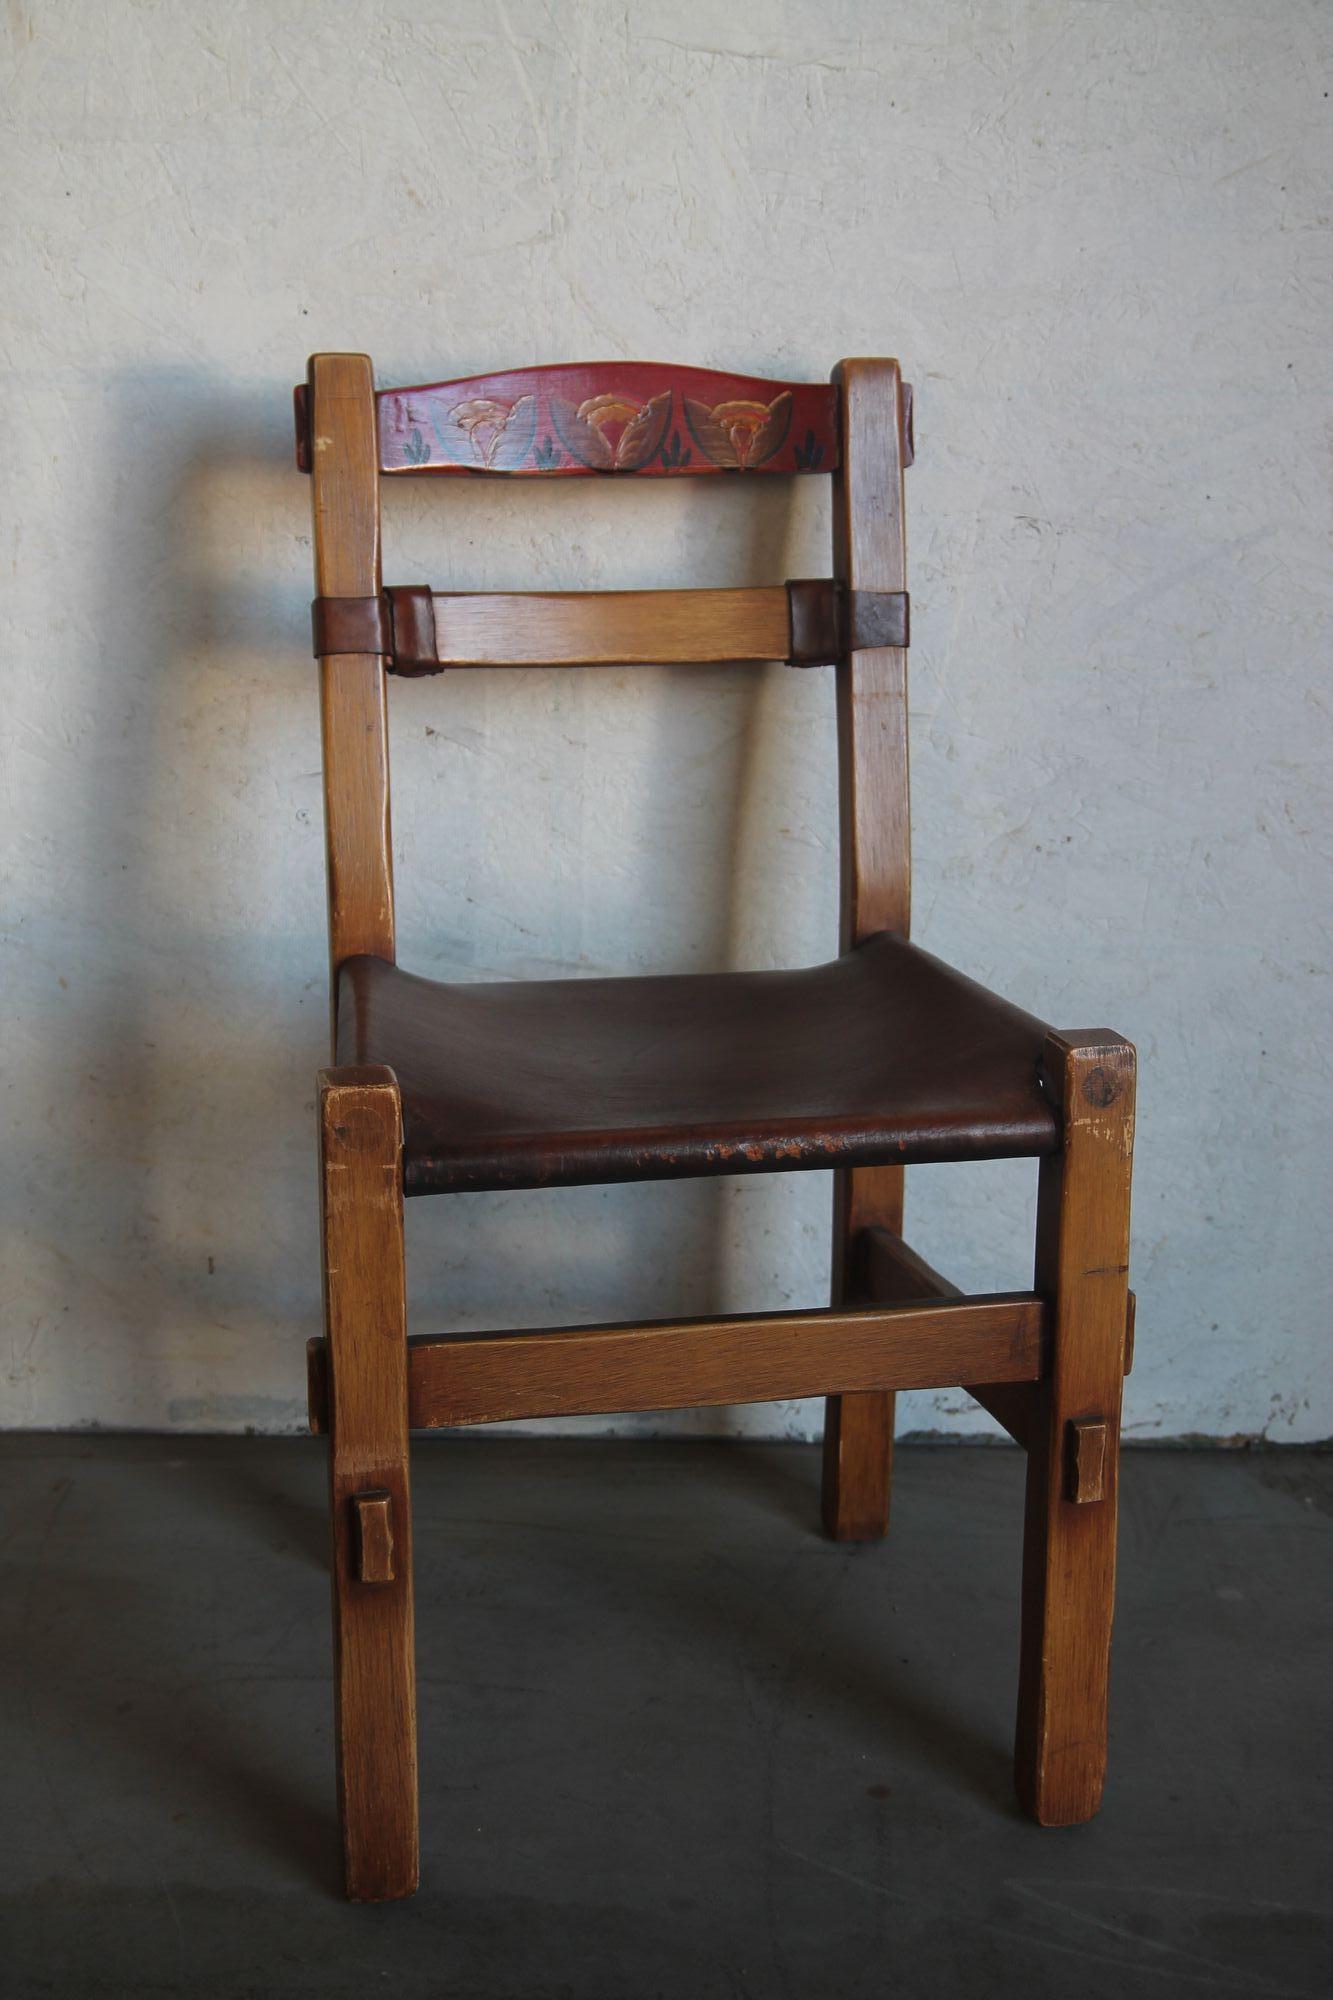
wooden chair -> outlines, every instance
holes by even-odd
[[[1028,1452],[1015,1778],[1022,1803],[1044,1825],[1079,1823],[1098,1809],[1105,1764],[1120,1408],[1133,1328],[1127,1271],[1135,1060],[1130,1044],[1106,1030],[1056,1032],[910,945],[903,468],[911,459],[911,397],[893,360],[844,361],[827,388],[636,364],[574,365],[377,393],[366,356],[316,355],[297,400],[298,462],[313,475],[315,630],[321,687],[335,1063],[318,1080],[326,1337],[310,1343],[310,1423],[330,1439],[338,1786],[348,1896],[362,1900],[407,1896],[419,1879],[408,1432],[419,1427],[826,1395],[823,1524],[834,1538],[872,1538],[887,1530],[895,1390],[962,1385]],[[390,838],[385,675],[478,667],[762,661],[831,665],[836,685],[841,805],[841,957],[800,971],[448,986],[397,969]],[[830,1309],[469,1336],[406,1337],[403,1196],[832,1167],[837,1173]],[[610,594],[450,595],[381,588],[379,479],[412,475],[671,476],[822,473],[834,480],[833,576],[771,588]],[[900,1236],[905,1165],[1021,1156],[1040,1159],[1034,1289],[966,1298],[918,1258]]]

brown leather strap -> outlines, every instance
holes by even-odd
[[[441,671],[437,653],[432,593],[424,586],[393,587],[378,597],[320,597],[312,601],[312,646],[316,657],[369,653],[384,656],[388,670],[408,677]]]
[[[440,672],[432,592],[424,586],[391,587],[378,597],[321,597],[312,603],[313,649],[317,657],[370,653],[384,657],[388,671],[408,677]],[[787,586],[790,621],[790,664],[800,667],[830,664],[855,651],[909,645],[909,600],[906,592],[849,591],[828,579],[790,581]]]
[[[787,587],[790,611],[791,637],[790,664],[801,667],[834,663],[850,652],[887,647],[906,647],[909,643],[909,600],[906,592],[848,591],[829,579],[789,581]]]
[[[848,652],[891,647],[906,648],[910,643],[910,600],[907,592],[855,590],[846,593],[845,647]]]
[[[391,587],[385,594],[391,606],[393,655],[389,663],[390,670],[402,676],[413,677],[442,671],[438,655],[432,592],[425,586]]]
[[[793,580],[787,583],[790,618],[790,664],[801,667],[826,664],[836,661],[841,653],[838,637],[838,601],[835,587],[829,579]]]
[[[362,653],[387,654],[392,651],[392,629],[388,603],[384,597],[326,597],[315,597],[311,606],[313,651],[316,657]]]

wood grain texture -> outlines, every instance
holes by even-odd
[[[786,586],[767,588],[586,593],[438,594],[434,598],[438,658],[446,666],[561,666],[780,661],[788,658],[791,632]]]
[[[855,1286],[850,1308],[936,1299],[959,1300],[965,1296],[930,1267],[900,1239],[878,1229],[863,1232],[854,1250]],[[1003,1424],[1018,1443],[1025,1445],[1038,1405],[1033,1384],[1026,1382],[997,1381],[966,1389]],[[325,1340],[316,1337],[308,1343],[307,1362],[309,1426],[314,1434],[321,1434],[326,1427],[327,1379]],[[421,1342],[409,1342],[409,1399],[412,1409],[420,1408],[422,1392],[413,1385],[412,1357],[421,1351]],[[493,1335],[497,1341],[511,1336]]]
[[[998,1294],[946,1304],[847,1312],[815,1311],[413,1340],[410,1344],[410,1414],[413,1427],[485,1423],[529,1417],[631,1411],[799,1398],[829,1391],[950,1386],[968,1372],[993,1369],[995,1379],[1034,1380],[1041,1368],[1044,1309],[1034,1294]]]
[[[319,661],[330,950],[335,992],[337,968],[346,957],[365,953],[392,960],[395,948],[386,691],[383,660],[372,654],[331,655]],[[332,597],[374,597],[381,589],[380,519],[373,373],[368,356],[326,353],[310,358],[307,402],[311,413],[312,509],[316,595]]]
[[[400,1103],[391,1071],[361,1067],[323,1072],[318,1083],[333,1568],[335,1707],[339,1799],[346,1893],[352,1900],[378,1900],[411,1894],[418,1878],[417,1781]],[[378,1492],[392,1521],[392,1576],[362,1581],[358,1500]]]
[[[882,1303],[897,1300],[962,1297],[962,1292],[919,1255],[903,1238],[884,1228],[873,1225],[860,1231],[850,1247],[852,1277],[858,1300],[867,1303]]]
[[[907,709],[907,648],[885,647],[849,654],[838,666],[837,684],[841,825],[841,908],[843,948],[878,930],[909,935],[911,881]],[[899,592],[906,590],[902,385],[897,362],[886,360],[844,361],[835,372],[845,446],[842,463],[833,482],[834,576],[850,590]]]
[[[909,935],[911,870],[908,777],[906,648],[883,648],[850,654],[838,664],[836,689],[840,820],[841,941],[843,951],[877,930]],[[903,481],[906,433],[900,370],[893,360],[847,360],[833,371],[842,455],[833,483],[833,562],[835,578],[850,590],[906,590],[906,556]],[[825,1531],[837,1539],[874,1539],[888,1530],[895,1407],[890,1396],[857,1400],[831,1399],[825,1414],[822,1508]],[[904,1170],[891,1165],[843,1171],[834,1177],[833,1302],[846,1298],[851,1245],[863,1229],[881,1227],[900,1238],[903,1224]]]
[[[1052,1311],[1050,1372],[1041,1392],[1041,1417],[1029,1446],[1025,1526],[1020,1674],[1015,1771],[1020,1802],[1042,1825],[1066,1825],[1089,1819],[1100,1804],[1106,1765],[1108,1676],[1115,1579],[1117,1473],[1128,1303],[1127,1278],[1135,1084],[1135,1050],[1106,1030],[1051,1035],[1044,1059],[1048,1085],[1061,1105],[1063,1151],[1042,1161],[1039,1186],[1036,1284]],[[1069,1497],[1065,1438],[1071,1421],[1105,1426],[1101,1499],[1088,1504]]]
[[[867,1302],[885,1302],[895,1299],[959,1298],[964,1295],[899,1237],[884,1229],[875,1227],[863,1231],[853,1247],[853,1267],[857,1275],[857,1294]],[[964,1383],[965,1391],[994,1417],[1017,1443],[1026,1447],[1039,1410],[1032,1385],[1004,1382]]]

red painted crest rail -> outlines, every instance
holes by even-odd
[[[778,473],[833,472],[839,464],[836,391],[830,385],[774,381],[687,367],[607,362],[540,367],[376,393],[379,470],[385,474],[585,475],[599,473],[663,476],[766,471]],[[295,391],[298,466],[310,470],[308,397],[304,385]]]

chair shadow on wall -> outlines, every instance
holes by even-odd
[[[299,1383],[300,1337],[317,1329],[318,1301],[295,1259],[318,1244],[311,1189],[287,1170],[313,1116],[313,1071],[323,1054],[325,1014],[320,905],[304,894],[296,842],[263,882],[245,879],[254,813],[268,814],[296,738],[311,732],[301,797],[282,802],[276,818],[313,819],[318,809],[316,716],[300,641],[305,604],[297,571],[278,580],[263,537],[301,531],[300,493],[287,493],[278,384],[244,395],[196,371],[153,371],[115,381],[117,461],[106,476],[117,497],[100,587],[102,668],[84,848],[69,868],[83,895],[82,926],[104,949],[111,971],[83,1025],[81,1052],[92,1075],[82,1164],[90,1229],[79,1253],[92,1317],[98,1289],[137,1330],[125,1370],[137,1407],[162,1411],[170,1429],[262,1429],[291,1419],[291,1401],[272,1392],[251,1394],[243,1378],[245,1343],[286,1327],[296,1336],[291,1385]],[[239,1375],[233,1387],[218,1392],[212,1380]]]
[[[173,1428],[237,1430],[287,1426],[303,1386],[303,1341],[320,1323],[312,1082],[328,1056],[318,720],[308,643],[308,497],[291,461],[289,383],[270,380],[244,390],[186,369],[123,374],[112,383],[117,461],[105,474],[117,501],[100,583],[102,669],[94,718],[100,751],[90,771],[78,853],[65,848],[73,930],[98,941],[110,968],[79,997],[74,1063],[65,1051],[51,1090],[83,1089],[81,1152],[45,1221],[50,1242],[62,1243],[78,1318],[132,1317],[137,1333],[125,1367],[139,1405],[163,1410]],[[701,899],[700,967],[733,965],[760,870],[750,842],[759,774],[781,769],[785,669],[744,669],[740,722],[713,771],[725,804],[711,883],[685,883],[670,852],[640,854],[634,889],[652,904],[686,894]],[[663,1310],[644,1289],[641,1230],[649,1216],[665,1259],[688,1274],[689,1311],[733,1310],[731,1206],[738,1184],[705,1181],[633,1191],[607,1287],[608,1317]],[[323,1465],[312,1450],[310,1461],[204,1454],[191,1474],[255,1523],[282,1511],[290,1558],[324,1564]],[[509,1325],[549,1315],[548,1274],[511,1227],[495,1295],[470,1298],[473,1322]],[[788,572],[788,482],[775,482],[756,496],[746,582],[775,582]],[[248,1735],[232,1774],[247,1819],[304,1814],[304,1802],[273,1799],[282,1760]],[[275,1340],[290,1359],[290,1396],[248,1393],[242,1376],[256,1343]],[[246,822],[256,812],[294,831],[263,884],[247,879],[255,847]],[[654,677],[652,732],[669,732],[680,680],[728,670],[680,667]],[[412,1290],[416,1326],[447,1323],[448,1299],[423,1300]],[[444,1202],[431,1204],[438,1233],[466,1226]],[[466,487],[443,481],[431,504],[462,505]],[[771,1466],[764,1476],[785,1511],[795,1500]],[[458,795],[453,810],[485,816],[485,797]],[[699,508],[717,507],[712,481],[699,483]],[[324,1632],[314,1630],[312,1662],[322,1671]],[[567,1202],[565,1191],[503,1200]],[[427,684],[448,701],[448,680]]]
[[[270,746],[301,728],[318,744],[308,665],[298,644],[306,589],[295,573],[277,581],[255,524],[302,532],[301,494],[281,457],[283,388],[273,382],[244,394],[197,369],[122,373],[108,384],[107,459],[84,472],[106,499],[102,570],[91,580],[99,670],[81,722],[93,747],[80,800],[50,799],[51,840],[67,887],[68,1009],[53,1024],[47,1103],[77,1108],[61,1174],[50,1179],[36,1227],[60,1252],[72,1338],[55,1350],[76,1409],[80,1339],[113,1352],[129,1420],[153,1410],[171,1430],[259,1429],[291,1417],[287,1397],[248,1393],[243,1358],[256,1329],[291,1340],[293,1394],[301,1376],[301,1338],[318,1326],[317,1231],[307,1141],[301,1176],[287,1170],[313,1123],[313,1073],[325,1050],[321,910],[302,895],[254,920],[258,898],[240,878],[238,823],[254,799],[271,801]],[[283,1779],[282,1731],[266,1727],[263,1699],[236,1729],[183,1673],[173,1682],[167,1661],[159,1703],[109,1705],[77,1676],[52,1673],[48,1684],[155,1789],[185,1740],[207,1769],[206,1791],[256,1844],[312,1856],[325,1848],[327,1812]],[[265,1548],[320,1561],[319,1470],[203,1454],[189,1472],[161,1471],[162,1506],[172,1508],[187,1477],[263,1530]],[[127,1619],[158,1628],[170,1648],[178,1583],[134,1543],[114,1576],[36,1573],[34,1586],[74,1594],[91,1628],[106,1629],[109,1653]]]
[[[79,817],[51,808],[71,893],[70,932],[94,940],[95,973],[72,998],[77,1023],[49,1081],[53,1100],[76,1076],[83,1091],[79,1154],[45,1221],[46,1240],[61,1245],[72,1298],[85,1324],[133,1320],[135,1341],[124,1362],[128,1407],[161,1410],[172,1429],[239,1430],[290,1426],[303,1391],[303,1340],[319,1327],[316,1190],[313,1169],[313,1074],[328,1058],[318,719],[308,640],[308,494],[292,463],[289,384],[269,381],[243,392],[195,369],[125,372],[112,382],[114,461],[102,474],[115,499],[96,596],[103,609],[92,733],[98,745]],[[732,966],[754,858],[745,860],[759,764],[774,764],[786,669],[677,668],[642,676],[654,736],[668,741],[687,681],[728,674],[744,687],[737,727],[710,768],[711,789],[723,803],[707,880],[681,883],[679,857],[664,849],[636,855],[631,893],[649,909],[689,898],[700,970]],[[642,1281],[644,1225],[665,1232],[658,1260],[686,1272],[694,1312],[726,1309],[733,1183],[708,1181],[639,1189],[606,1273],[609,1315],[651,1311]],[[692,485],[700,510],[745,497],[753,525],[741,583],[784,575],[790,501],[785,480],[751,498]],[[541,1315],[551,1307],[539,1262],[525,1267],[521,1228],[508,1228],[493,1324],[521,1323],[526,1292]],[[291,1393],[253,1392],[244,1379],[247,1354],[280,1337]],[[433,481],[423,496],[444,531],[471,483]],[[255,815],[292,834],[255,878]],[[650,818],[666,817],[670,760],[657,757]],[[457,790],[453,811],[485,825],[488,800]],[[430,1231],[448,1237],[454,1204],[431,1203]],[[559,482],[570,530],[577,528],[578,484]],[[409,691],[448,704],[449,677]],[[448,1298],[414,1303],[419,1316],[448,1310]],[[565,1190],[503,1201],[565,1202]],[[507,492],[519,516],[531,489]],[[473,1321],[492,1302],[472,1297]]]

